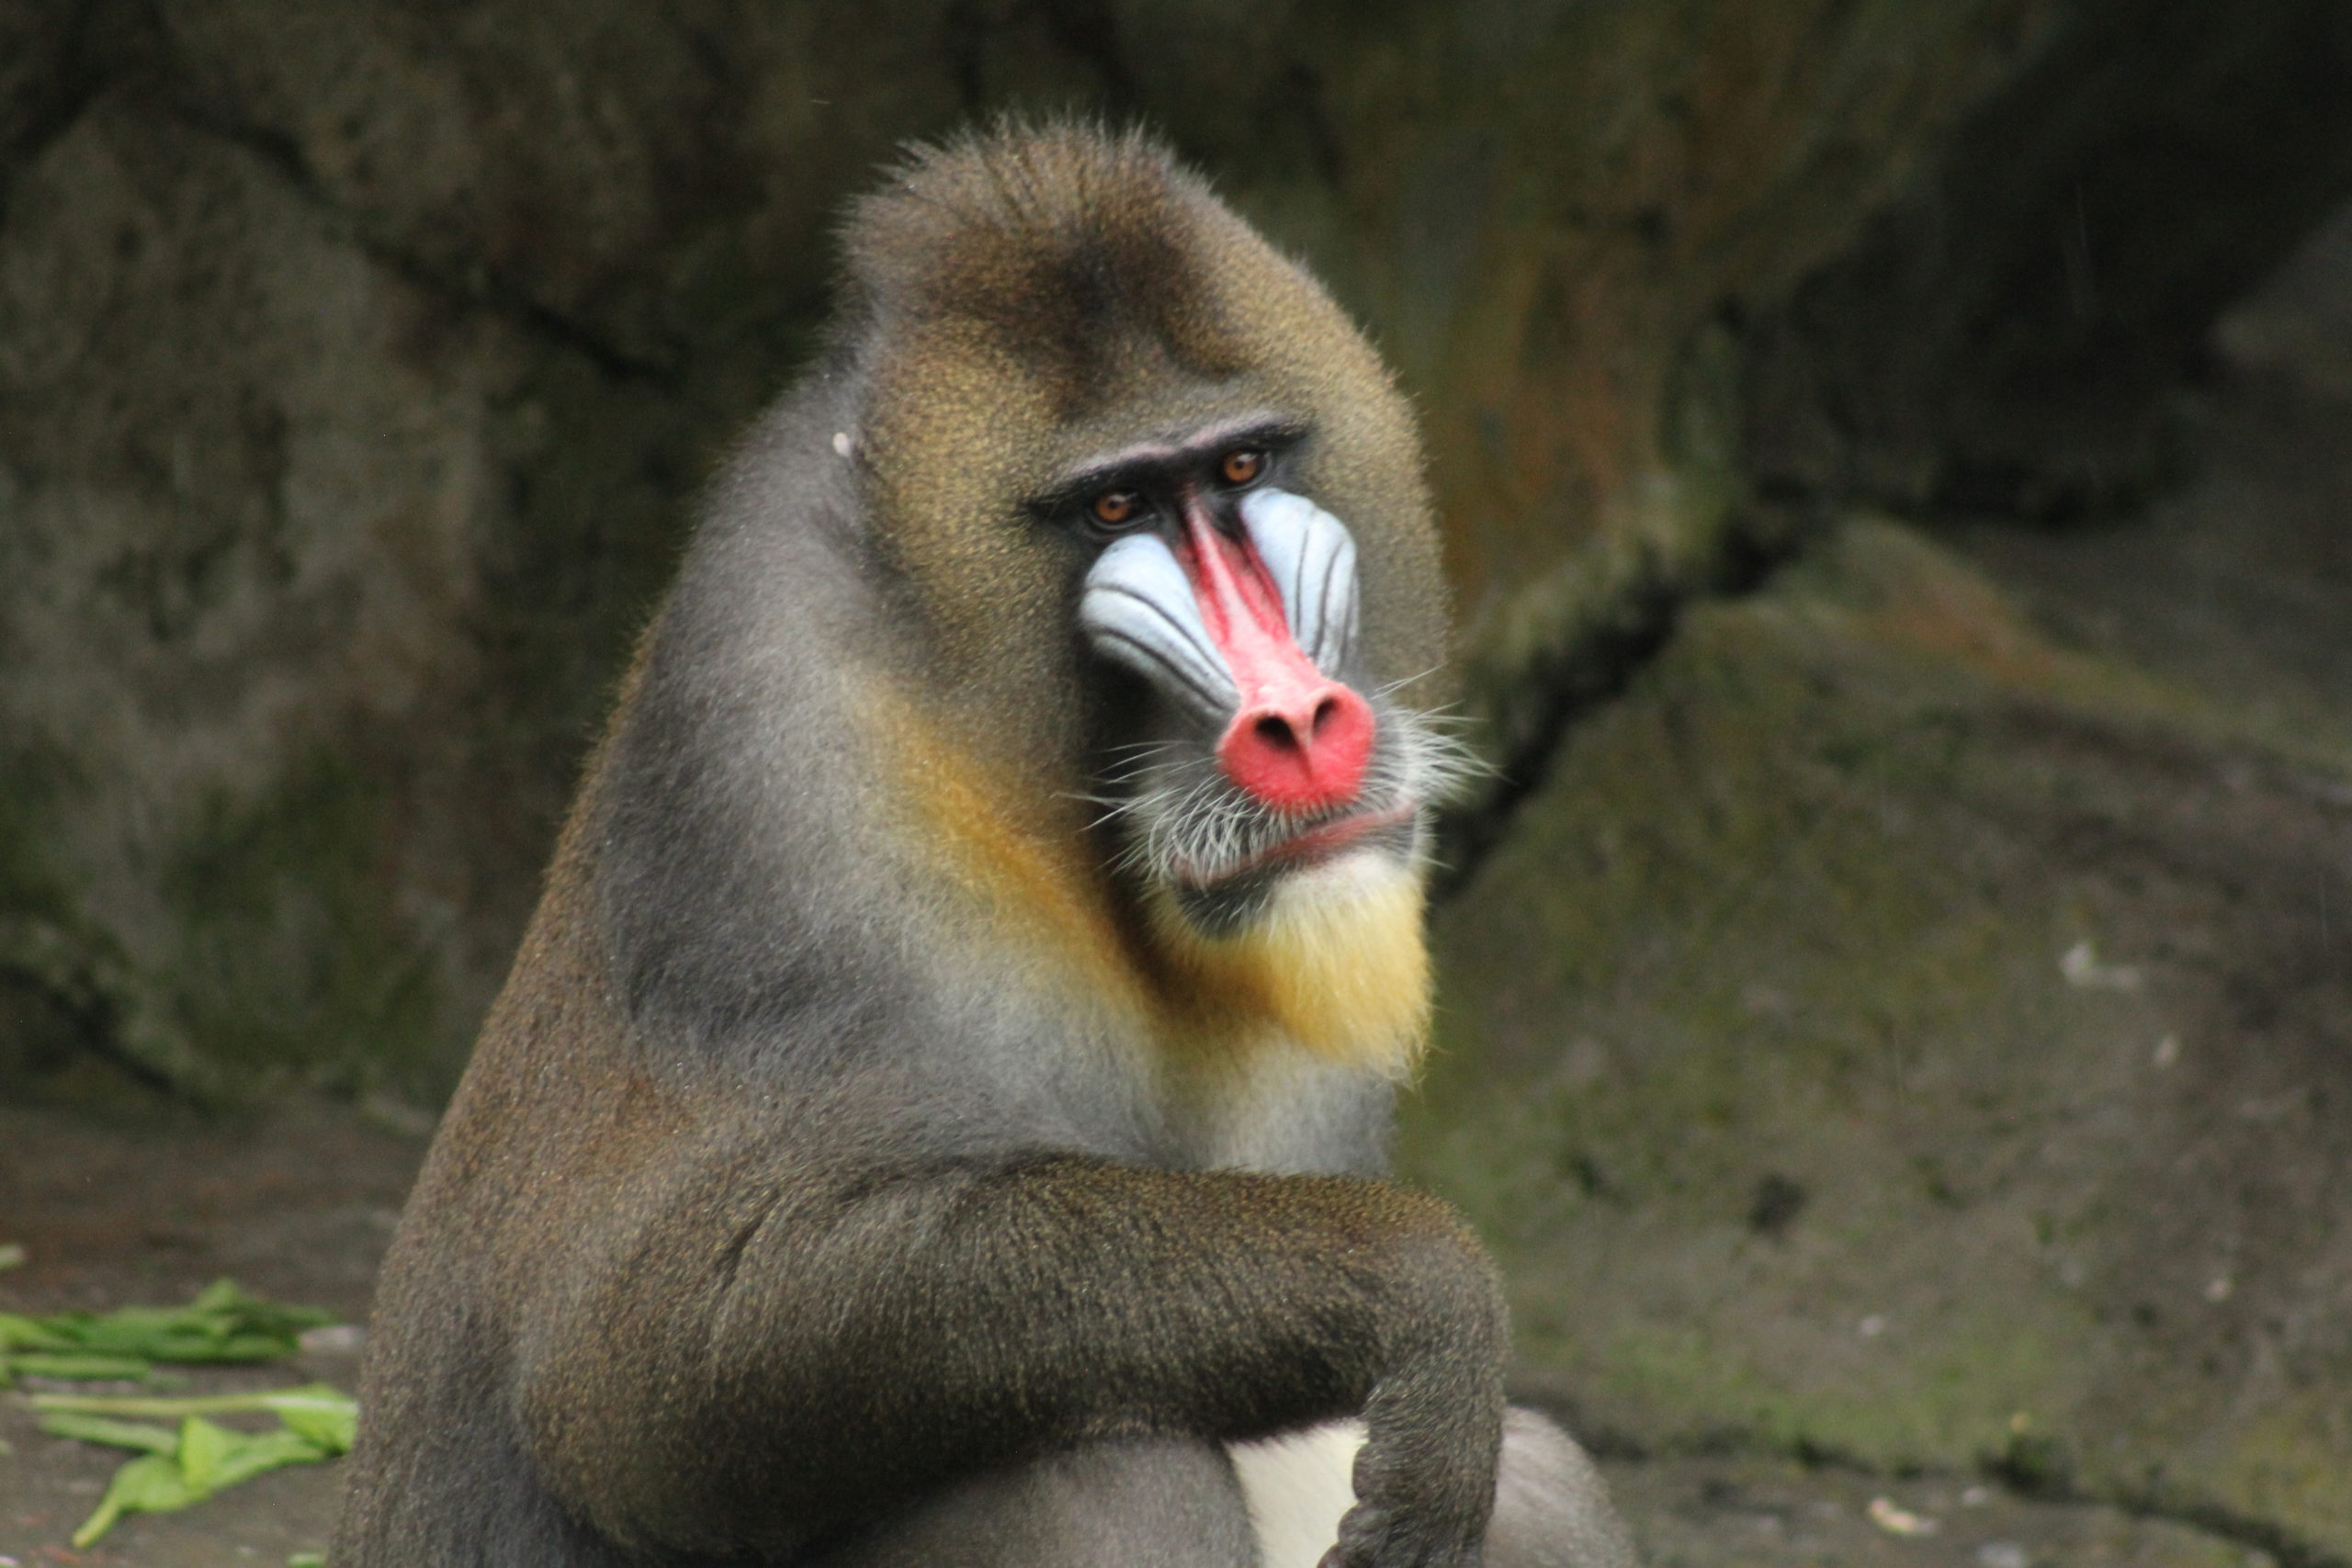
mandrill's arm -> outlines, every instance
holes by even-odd
[[[860,1180],[763,1182],[740,1160],[722,1161],[631,1230],[529,1335],[522,1404],[544,1474],[573,1510],[602,1531],[643,1550],[782,1552],[861,1521],[935,1483],[1095,1438],[1156,1432],[1240,1440],[1361,1411],[1371,1433],[1356,1473],[1361,1503],[1341,1535],[1350,1568],[1448,1568],[1473,1563],[1493,1497],[1502,1409],[1503,1314],[1495,1276],[1477,1243],[1442,1203],[1374,1180],[1140,1168],[1060,1156],[867,1172]]]

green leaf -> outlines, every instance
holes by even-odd
[[[99,1505],[73,1538],[77,1548],[102,1538],[125,1513],[174,1511],[270,1469],[320,1461],[349,1450],[356,1428],[356,1403],[325,1383],[293,1389],[197,1397],[35,1395],[30,1402],[51,1434],[146,1451],[119,1468]],[[301,1331],[335,1321],[322,1309],[271,1303],[222,1279],[181,1308],[129,1307],[105,1314],[64,1313],[39,1318],[0,1313],[0,1385],[19,1372],[66,1379],[159,1379],[153,1362],[238,1362],[274,1359],[294,1355]],[[246,1435],[203,1418],[235,1412],[274,1413],[281,1424],[271,1432]],[[178,1431],[117,1417],[149,1416],[179,1420]]]
[[[290,1337],[258,1334],[228,1334],[198,1330],[175,1331],[121,1337],[110,1342],[130,1351],[158,1361],[188,1363],[250,1362],[287,1359],[299,1352],[299,1343]]]
[[[41,1337],[40,1348],[140,1357],[154,1361],[232,1362],[282,1359],[297,1353],[300,1331],[332,1322],[334,1315],[321,1309],[267,1303],[224,1280],[204,1289],[186,1308],[127,1307],[105,1314],[66,1313],[41,1319],[18,1320]]]
[[[146,1423],[123,1421],[102,1416],[63,1413],[46,1415],[40,1420],[40,1430],[55,1436],[164,1454],[173,1454],[180,1440],[177,1430]]]
[[[17,1353],[6,1358],[10,1371],[17,1375],[29,1375],[71,1381],[147,1381],[153,1371],[149,1361],[132,1357],[83,1353],[31,1351]]]
[[[183,1481],[192,1492],[206,1495],[218,1489],[224,1461],[242,1439],[240,1435],[195,1415],[184,1418],[180,1431],[176,1455]]]
[[[356,1401],[327,1385],[319,1384],[294,1392],[294,1397],[282,1397],[270,1406],[287,1427],[332,1455],[348,1452],[355,1441],[357,1408]]]
[[[0,1353],[24,1349],[62,1350],[73,1348],[74,1342],[59,1334],[37,1319],[10,1314],[0,1314]]]
[[[215,1280],[206,1287],[191,1301],[188,1310],[195,1313],[223,1313],[238,1311],[249,1305],[261,1304],[258,1298],[250,1295],[225,1277]]]
[[[175,1511],[200,1499],[203,1494],[191,1492],[185,1483],[177,1461],[162,1454],[151,1454],[131,1461],[119,1469],[96,1508],[71,1538],[75,1549],[86,1548],[99,1539],[126,1513]]]
[[[319,1462],[332,1457],[332,1450],[285,1427],[261,1434],[239,1433],[194,1415],[187,1416],[178,1431],[69,1412],[53,1412],[44,1416],[43,1427],[59,1435],[153,1450],[119,1468],[97,1508],[73,1537],[75,1547],[85,1547],[101,1537],[126,1513],[172,1511],[183,1508],[259,1474],[290,1465]],[[316,1416],[320,1404],[311,1391],[291,1391],[310,1397],[299,1409]]]
[[[351,1396],[323,1382],[292,1388],[229,1394],[193,1396],[36,1394],[28,1400],[35,1409],[107,1415],[178,1418],[187,1416],[261,1412],[283,1415],[287,1410],[340,1410],[356,1412],[356,1403]]]
[[[286,1568],[326,1568],[326,1554],[320,1551],[302,1551],[290,1554],[287,1560]]]
[[[222,1454],[212,1478],[211,1491],[223,1490],[266,1472],[291,1465],[320,1462],[332,1456],[325,1450],[290,1431],[282,1428],[255,1436],[240,1436],[237,1441]]]
[[[223,1319],[242,1328],[291,1338],[304,1329],[333,1324],[334,1315],[322,1308],[272,1303],[245,1292],[224,1277],[206,1288],[190,1304],[189,1312]]]

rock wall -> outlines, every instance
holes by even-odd
[[[1529,1388],[1566,1404],[1626,1450],[1666,1456],[1731,1447],[1806,1455],[1878,1473],[1979,1474],[2043,1496],[2098,1499],[2212,1529],[2293,1562],[2352,1557],[2352,1237],[2339,1201],[2352,1161],[2352,557],[2348,215],[2218,333],[2219,378],[2184,408],[2180,443],[2196,478],[2140,519],[2068,533],[1981,521],[1930,536],[1883,517],[1859,516],[1755,597],[1698,608],[1621,699],[1577,728],[1439,925],[1446,986],[1440,1063],[1412,1123],[1411,1168],[1468,1204],[1506,1257]]]
[[[1674,1450],[1727,1437],[1890,1469],[1990,1467],[2025,1483],[2289,1526],[2340,1552],[2352,1546],[2352,1445],[2341,1411],[2352,1370],[2352,1234],[2333,1197],[2351,1176],[2352,923],[2352,749],[2324,759],[2268,750],[2214,709],[2040,638],[1980,576],[1890,525],[1870,524],[1765,598],[1694,613],[1667,655],[1586,729],[1442,921],[1447,1028],[1412,1159],[1419,1175],[1464,1201],[1504,1253],[1531,1383],[1639,1447]]]
[[[2132,506],[2181,474],[2165,400],[2147,395],[2199,359],[2212,319],[2312,228],[2312,215],[2352,185],[2352,139],[2345,136],[2335,85],[2352,51],[2352,15],[2333,7],[2280,8],[2223,33],[2199,0],[2082,7],[2075,25],[1969,118],[1928,180],[1871,220],[1869,233],[1755,325],[1748,361],[1746,437],[1755,483],[1767,493],[1827,494],[1919,511],[2059,518]]]
[[[1687,306],[1659,302],[1656,254],[1747,228],[1784,270],[1835,243],[1912,147],[2018,50],[2016,6],[1963,6],[1938,23],[1894,20],[1903,7],[1623,7],[1604,16],[1400,6],[1369,21],[1314,7],[689,4],[90,3],[0,3],[0,1005],[19,1068],[98,1043],[164,1082],[217,1096],[304,1076],[430,1100],[448,1084],[531,899],[551,829],[628,640],[661,589],[697,476],[803,352],[824,295],[829,214],[910,136],[940,134],[999,106],[1093,104],[1160,121],[1285,243],[1307,249],[1377,327],[1431,403],[1465,579],[1483,603],[1495,551],[1522,535],[1556,558],[1642,446],[1646,386],[1612,401],[1601,360],[1647,375]],[[1473,433],[1500,419],[1530,451],[1498,511]],[[1688,187],[1713,215],[1693,227],[1661,205]]]
[[[2211,22],[2221,62],[2177,19],[2171,52],[2116,53],[2118,6],[2037,0],[1573,6],[895,0],[895,4],[504,0],[425,6],[379,0],[0,0],[0,998],[21,1065],[96,1042],[169,1083],[218,1094],[301,1076],[432,1100],[448,1082],[533,895],[537,865],[611,679],[663,581],[695,481],[733,429],[788,376],[823,305],[829,215],[907,136],[937,135],[995,109],[1078,106],[1159,123],[1282,243],[1305,252],[1375,331],[1426,409],[1481,706],[1507,761],[1533,765],[1566,716],[1660,631],[1682,595],[1782,545],[1802,517],[1755,494],[1744,431],[1805,403],[1750,365],[1808,364],[1824,288],[1905,213],[1951,211],[2034,251],[1961,175],[2011,96],[2046,105],[2096,77],[2103,140],[2062,125],[2029,182],[2038,200],[2196,75],[2233,110],[2328,7],[2264,0]],[[2170,234],[2208,282],[2258,265],[2337,164],[2297,148],[2291,179],[2211,192],[2220,210],[2261,204],[2259,232]]]

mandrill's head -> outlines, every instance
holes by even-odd
[[[849,232],[854,335],[869,396],[850,445],[865,478],[877,543],[922,633],[921,705],[958,747],[1030,797],[1092,816],[1093,864],[1158,924],[1202,948],[1244,940],[1304,898],[1341,905],[1380,887],[1417,894],[1428,809],[1450,778],[1449,751],[1409,703],[1442,657],[1444,605],[1420,453],[1408,412],[1377,357],[1328,296],[1148,140],[1067,129],[1003,132],[922,153],[855,212]]]

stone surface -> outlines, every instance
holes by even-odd
[[[2343,1107],[2352,1096],[2352,748],[2321,732],[2290,743],[2199,690],[2053,645],[1983,576],[1909,531],[1858,521],[1834,550],[1747,603],[1700,611],[1627,696],[1574,736],[1504,841],[1442,918],[1442,1049],[1410,1143],[1409,1167],[1472,1208],[1507,1260],[1531,1383],[1645,1447],[1720,1438],[1849,1456],[1871,1467],[1996,1468],[2031,1483],[2206,1517],[2268,1521],[2340,1555],[2352,1548],[2352,1437],[2340,1395],[2352,1378],[2352,1233],[2334,1198],[2352,1172]]]
[[[2274,1568],[2275,1559],[2265,1550],[2171,1520],[2135,1515],[2110,1506],[2040,1501],[1973,1479],[1945,1475],[1892,1477],[1763,1457],[1694,1456],[1604,1463],[1616,1501],[1634,1523],[1646,1568]]]
[[[0,1109],[0,1233],[25,1251],[24,1265],[0,1273],[0,1311],[106,1310],[131,1303],[177,1304],[224,1274],[277,1300],[321,1304],[353,1322],[363,1321],[376,1270],[424,1145],[417,1130],[393,1131],[350,1109],[295,1097],[266,1116],[207,1122],[165,1103],[95,1118],[62,1109]],[[340,1484],[333,1464],[272,1472],[184,1513],[130,1517],[85,1552],[69,1547],[70,1533],[92,1510],[123,1451],[42,1435],[36,1414],[11,1393],[0,1399],[0,1552],[25,1565],[77,1564],[86,1568],[279,1568],[289,1553],[324,1547]],[[290,1363],[258,1368],[190,1369],[185,1393],[206,1393],[321,1382],[356,1387],[356,1348],[329,1343]],[[141,1392],[103,1386],[83,1392]]]
[[[2352,254],[2348,214],[2220,322],[2208,379],[2177,411],[2193,480],[2130,524],[2058,531],[1980,521],[1929,536],[1871,518],[1748,601],[1700,610],[1623,700],[1575,733],[1442,921],[1444,1048],[1413,1125],[1410,1164],[1482,1217],[1513,1270],[1529,1383],[1578,1407],[1589,1428],[1656,1452],[1720,1442],[1984,1475],[2216,1524],[2318,1562],[2352,1557],[2352,1235],[2337,1197],[2352,1168],[2352,325],[2343,308]]]
[[[0,256],[0,957],[20,1020],[49,1007],[54,1032],[99,1029],[142,1067],[199,1090],[253,1087],[296,1066],[432,1090],[483,1005],[531,897],[547,827],[605,677],[665,558],[642,498],[673,418],[662,406],[489,313],[460,310],[368,254],[249,148],[162,123],[118,95],[95,103],[15,181]],[[13,1055],[45,1049],[29,1024],[9,1032]]]
[[[2077,6],[2064,33],[1969,115],[1927,177],[1872,220],[1871,232],[1753,326],[1746,389],[1747,468],[1758,488],[1918,509],[2060,518],[2132,507],[2175,477],[2179,453],[2162,389],[2201,355],[2213,316],[2286,255],[2352,180],[2352,149],[2336,85],[2352,64],[2352,15],[2331,4],[2249,6],[2225,40],[2202,0],[2098,0]]]

